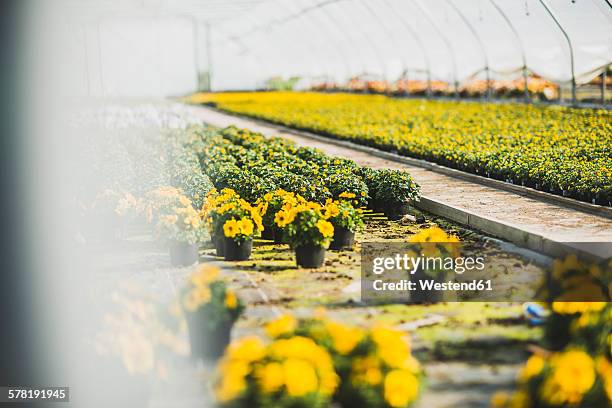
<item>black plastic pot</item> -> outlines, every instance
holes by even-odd
[[[264,227],[264,229],[261,233],[262,240],[263,239],[270,240],[274,240],[275,238],[275,232],[273,228],[269,227]]]
[[[385,216],[391,220],[397,220],[403,217],[404,215],[409,214],[410,210],[410,205],[406,202],[402,203],[392,203],[384,207],[384,212]]]
[[[230,238],[224,238],[224,256],[226,261],[243,261],[249,259],[252,251],[252,238],[241,242],[237,242]]]
[[[192,265],[198,261],[199,257],[198,248],[199,250],[199,244],[191,244],[183,242],[173,241],[169,245],[170,261],[172,266],[187,266]]]
[[[384,202],[380,200],[375,199],[371,199],[368,203],[368,207],[374,211],[375,212],[384,212],[385,208]]]
[[[349,249],[353,247],[355,235],[355,232],[347,229],[341,226],[334,225],[334,233],[332,241],[330,245],[330,249],[337,250],[347,248]]]
[[[222,236],[214,236],[212,239],[216,252],[216,256],[221,257],[225,256],[224,255],[224,242],[225,238]]]
[[[202,309],[195,312],[187,314],[187,320],[189,331],[189,338],[192,358],[212,361],[220,358],[230,341],[231,331],[234,322],[227,321],[219,323],[212,328],[205,324],[210,318]]]
[[[310,245],[295,247],[296,261],[297,265],[306,268],[318,268],[322,266],[325,258],[325,247]]]

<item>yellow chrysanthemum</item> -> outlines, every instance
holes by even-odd
[[[233,291],[227,290],[224,302],[225,306],[229,309],[234,309],[238,306],[238,301],[237,297]]]
[[[265,330],[268,335],[273,338],[276,338],[289,333],[293,332],[297,326],[297,321],[291,314],[286,314],[270,322],[265,325]]]
[[[233,219],[230,219],[225,222],[223,226],[224,236],[230,238],[234,238],[240,231],[240,229],[237,221]]]
[[[291,211],[283,210],[280,211],[275,214],[275,222],[278,227],[282,228],[291,223],[295,218],[295,213]]]
[[[384,382],[384,397],[386,402],[392,407],[396,407],[398,408],[407,406],[410,403],[415,400],[418,394],[419,382],[415,375],[406,370],[393,370],[386,375]]]
[[[553,355],[550,359],[551,373],[544,382],[541,392],[544,399],[553,405],[571,405],[579,403],[583,397],[592,387],[595,381],[595,365],[593,360],[588,354],[581,350],[570,350]]]
[[[316,371],[312,364],[304,360],[294,358],[290,358],[283,362],[283,374],[288,395],[294,397],[301,397],[308,393],[316,391],[318,387],[318,380]]]
[[[239,222],[238,220],[238,225],[239,233],[246,236],[250,236],[253,235],[254,227],[253,223],[250,219],[246,218],[242,218]]]
[[[351,352],[364,337],[364,332],[360,328],[345,326],[341,324],[333,322],[326,322],[325,326],[332,339],[334,349],[339,353],[345,355]]]
[[[318,220],[316,224],[316,226],[319,231],[323,236],[325,238],[329,238],[333,237],[334,232],[334,228],[332,224],[329,222],[325,220]]]
[[[271,362],[262,367],[259,368],[255,374],[262,392],[267,393],[272,393],[277,391],[284,385],[285,379],[283,367],[280,363],[276,362]]]
[[[545,360],[541,356],[534,354],[527,361],[524,366],[519,373],[518,377],[520,381],[525,382],[531,378],[537,375],[541,372],[545,365]]]

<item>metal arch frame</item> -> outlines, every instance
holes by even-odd
[[[467,18],[454,3],[450,0],[446,0],[446,3],[457,13],[460,18],[466,25],[470,31],[474,36],[478,43],[484,58],[484,67],[486,78],[487,85],[486,96],[488,100],[491,96],[490,71],[488,53],[487,55],[486,48],[482,40],[474,27]]]
[[[309,48],[313,56],[314,56],[313,60],[313,67],[315,67],[315,71],[317,71],[316,64],[317,66],[316,61],[319,60],[318,55],[316,52],[316,46],[311,42],[309,42]],[[291,50],[295,48],[292,43],[288,43],[288,48]],[[329,72],[325,74],[325,69],[322,70],[324,71],[322,71],[324,75],[327,75],[329,76]],[[296,19],[298,19],[303,16],[299,15],[301,16],[296,17]],[[282,4],[284,7],[284,3],[280,2],[279,4]],[[287,39],[288,41],[288,36]]]
[[[377,12],[368,5],[367,0],[357,0],[362,4],[366,11],[372,14],[377,23],[385,34],[390,40],[393,44],[395,48],[399,49],[400,47],[395,38],[384,23],[383,19],[379,16]],[[404,71],[407,67],[407,61],[402,57],[402,63],[404,67]],[[385,76],[385,81],[387,81],[386,74]],[[382,61],[380,62],[385,65]]]
[[[507,23],[515,37],[517,43],[521,54],[523,79],[525,84],[524,95],[526,101],[530,101],[530,96],[528,88],[528,72],[526,54],[524,45],[518,31],[507,15],[499,5],[493,0],[488,0],[500,14],[506,23]]]
[[[345,66],[346,76],[349,79],[353,71],[350,62],[350,60],[341,45],[337,44],[336,42],[331,40],[334,36],[325,26],[325,30],[328,33],[326,37],[330,40],[323,43],[328,44],[333,43],[332,48],[336,49],[336,51],[344,65]],[[316,28],[322,28],[323,26],[318,18],[311,13],[315,11],[321,11],[328,18],[328,14],[321,8],[313,8],[304,13],[303,12],[303,16],[309,16],[311,21],[315,28],[317,32]]]
[[[570,37],[558,20],[552,11],[543,0],[539,0],[539,1],[551,17],[560,30],[567,41],[570,53],[571,80],[572,90],[572,104],[576,104],[576,80],[575,75],[574,56],[574,52]]]
[[[386,72],[386,68],[379,53],[379,51],[376,46],[371,40],[367,34],[361,30],[356,30],[359,34],[363,34],[364,39],[373,52],[375,57],[381,65],[383,79],[386,81],[387,77]],[[341,25],[335,17],[332,17],[332,13],[328,12],[329,10],[326,11],[325,9],[327,5],[337,4],[338,2],[331,2],[320,8],[334,23],[340,27]],[[345,34],[348,41],[351,42],[353,38],[343,26],[341,31]],[[364,63],[363,72],[367,73],[366,65]],[[355,21],[358,26],[360,21]],[[350,2],[353,3],[353,1]]]
[[[453,68],[454,84],[454,92],[456,97],[459,97],[458,86],[457,65],[456,56],[454,52],[453,48],[448,39],[441,30],[427,10],[419,3],[419,0],[413,0],[413,2],[422,13],[431,25],[441,38],[447,47],[450,55]]]
[[[427,78],[427,97],[431,96],[431,63],[427,52],[423,42],[416,32],[411,26],[388,0],[382,0],[392,12],[397,17],[404,27],[410,34],[418,45],[422,52],[425,62],[426,66]]]
[[[232,41],[240,44],[247,52],[251,53],[256,54],[255,50],[259,47],[247,47],[240,39],[244,34],[240,34],[242,35],[227,37],[227,38]],[[283,44],[283,48],[289,47],[287,48],[291,49],[293,48],[287,45],[288,44]],[[246,15],[247,17],[253,21],[254,21],[250,15]],[[248,32],[254,32],[260,30],[252,30]],[[267,36],[271,35],[264,32],[264,36],[269,35]],[[276,55],[273,53],[271,54],[267,54],[270,55]],[[268,25],[264,26],[268,28]]]

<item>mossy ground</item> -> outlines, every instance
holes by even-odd
[[[415,351],[422,361],[458,361],[477,364],[518,363],[524,359],[527,343],[537,341],[541,330],[529,326],[522,317],[521,303],[497,302],[454,302],[431,304],[389,304],[372,306],[360,303],[360,242],[403,242],[420,230],[435,224],[460,237],[467,250],[486,254],[488,259],[493,259],[497,273],[506,273],[512,269],[512,280],[528,279],[536,283],[543,271],[541,267],[518,255],[504,251],[481,235],[440,218],[426,217],[425,222],[419,224],[407,220],[391,221],[381,214],[367,213],[365,230],[357,234],[354,249],[345,251],[327,251],[325,263],[320,269],[305,269],[296,267],[293,251],[286,245],[266,240],[255,240],[252,257],[248,261],[227,263],[227,267],[235,270],[226,277],[240,290],[251,289],[254,284],[265,294],[267,301],[247,296],[247,302],[254,306],[274,308],[276,312],[291,312],[306,315],[323,306],[332,318],[360,325],[387,323],[411,332]],[[274,314],[256,313],[248,315],[238,325],[243,329],[260,327]],[[204,251],[206,256],[214,256],[214,250],[210,248]]]

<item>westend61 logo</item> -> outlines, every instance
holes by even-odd
[[[459,242],[425,243],[369,243],[362,244],[362,302],[419,302],[487,300],[495,296],[495,283],[491,278],[491,268],[484,254],[464,253]]]

